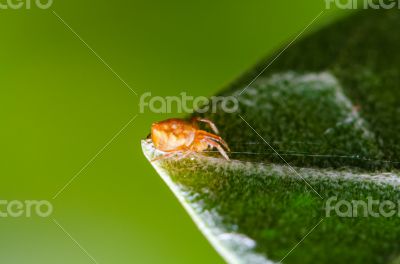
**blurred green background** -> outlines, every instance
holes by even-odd
[[[194,96],[211,96],[269,53],[297,35],[325,6],[323,1],[285,1],[261,0],[244,2],[227,0],[194,2],[184,1],[134,1],[126,0],[104,1],[56,0],[50,10],[41,10],[34,7],[30,10],[0,10],[1,35],[0,40],[0,51],[1,185],[0,200],[50,200],[54,206],[52,218],[0,218],[0,251],[2,263],[91,263],[95,262],[54,222],[53,218],[99,263],[224,263],[201,234],[181,206],[144,157],[139,142],[148,134],[151,123],[175,115],[145,113],[140,115],[110,143],[106,145],[138,111],[139,97],[134,95],[53,12],[57,13],[139,95],[149,90],[155,96],[179,95],[182,91]],[[328,10],[311,29],[315,29],[346,13],[338,10]],[[79,175],[53,200],[54,195],[81,170]]]

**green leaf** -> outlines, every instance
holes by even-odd
[[[324,29],[298,42],[279,57],[256,81],[252,81],[276,56],[264,61],[219,95],[236,95],[240,103],[238,112],[231,114],[220,111],[203,115],[215,122],[232,150],[231,161],[225,161],[216,153],[205,153],[180,160],[172,159],[151,163],[182,203],[200,229],[222,256],[230,263],[267,263],[274,262],[297,263],[398,263],[400,258],[399,176],[400,158],[400,54],[397,50],[400,42],[400,17],[397,10],[361,12]],[[162,154],[150,143],[143,141],[142,146],[148,160]],[[384,215],[392,209],[394,216]],[[363,207],[372,202],[371,208]],[[384,200],[394,203],[385,205]]]

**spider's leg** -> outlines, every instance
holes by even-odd
[[[181,154],[185,154],[190,151],[187,146],[180,146],[158,157],[155,158],[150,162],[162,160],[174,157],[175,156]]]
[[[207,138],[216,142],[220,144],[229,152],[230,152],[230,149],[227,143],[219,136],[209,133],[205,131],[200,130],[196,133],[202,137]]]
[[[223,148],[222,149],[221,145],[214,141],[210,139],[207,138],[205,139],[208,144],[213,147],[217,148],[217,149],[220,153],[226,160],[230,161],[230,160],[227,154]]]
[[[214,133],[219,134],[218,128],[216,126],[211,120],[204,118],[196,117],[194,117],[191,119],[192,123],[202,122],[208,124],[213,131]]]
[[[187,157],[192,154],[193,154],[193,152],[189,150],[187,151],[182,153],[182,155],[177,158],[177,160],[181,160]]]
[[[229,150],[228,146],[222,138],[216,135],[212,134],[209,133],[205,131],[199,130],[198,132],[197,130],[195,142],[198,142],[197,145],[200,145],[201,148],[196,151],[201,151],[206,150],[207,147],[212,146],[210,147],[215,147],[225,159],[229,161],[230,160],[226,152],[222,146],[226,147],[227,150]],[[206,144],[206,146],[204,149],[204,144]]]

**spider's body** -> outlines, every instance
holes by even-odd
[[[165,152],[166,154],[156,159],[157,160],[170,157],[176,155],[180,155],[184,157],[192,153],[198,153],[215,147],[225,159],[229,160],[229,158],[224,149],[224,148],[229,151],[229,148],[222,138],[214,134],[199,129],[197,122],[204,122],[210,125],[210,126],[215,133],[219,133],[216,127],[210,120],[197,118],[193,118],[191,122],[181,119],[170,119],[152,124],[151,130],[151,138],[156,149]]]

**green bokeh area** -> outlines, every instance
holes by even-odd
[[[1,35],[0,40],[0,55],[1,185],[0,200],[50,200],[55,207],[51,218],[0,218],[1,235],[0,250],[2,263],[91,263],[95,262],[52,220],[57,220],[74,239],[99,263],[224,263],[196,228],[188,216],[142,154],[140,142],[147,134],[152,122],[183,114],[172,113],[163,115],[147,112],[141,114],[115,138],[114,137],[139,111],[139,98],[55,15],[58,14],[139,96],[148,90],[152,95],[169,96],[186,92],[193,96],[211,96],[267,54],[295,36],[326,6],[322,1],[221,1],[204,1],[197,3],[182,1],[56,1],[48,11],[33,7],[29,10],[0,10]],[[347,12],[330,10],[309,29],[313,30]],[[56,198],[52,199],[72,178],[73,180]]]

